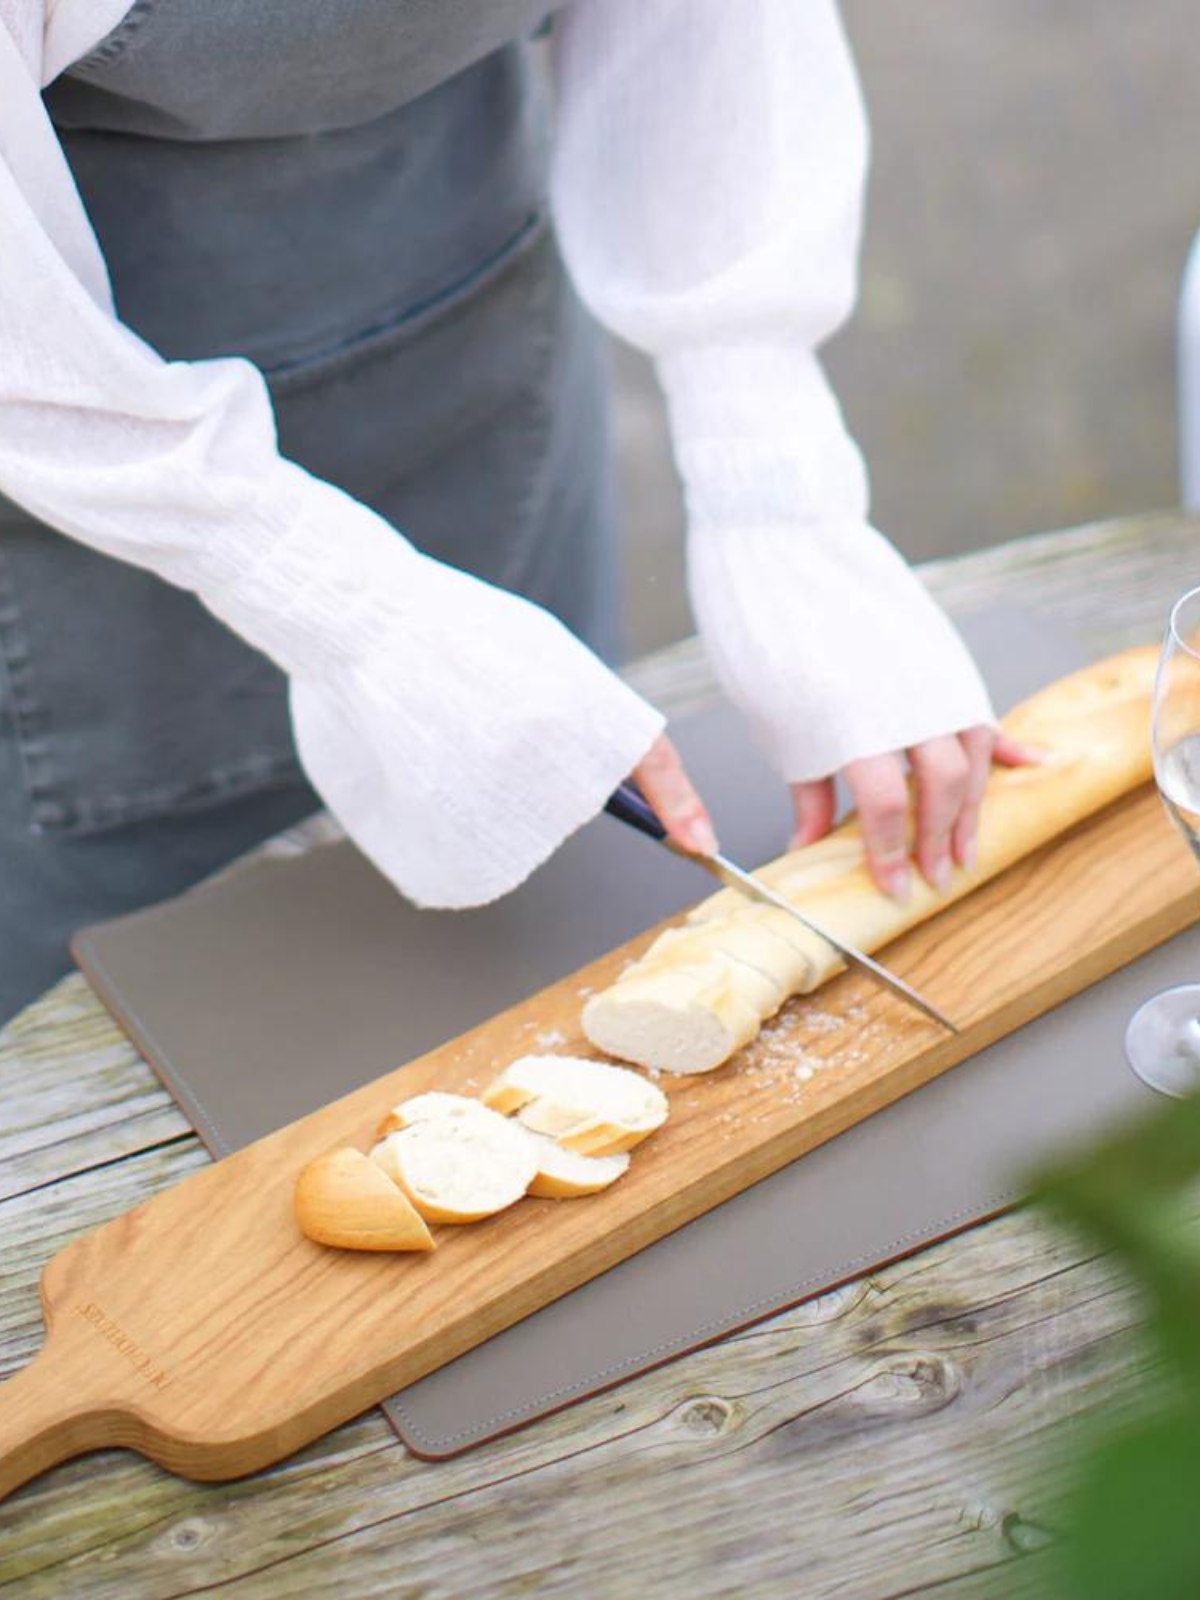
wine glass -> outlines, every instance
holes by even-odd
[[[1200,861],[1200,586],[1181,596],[1171,611],[1157,673],[1152,722],[1154,771],[1159,792],[1169,812]],[[1177,1098],[1200,1088],[1200,983],[1189,983],[1167,989],[1144,1003],[1130,1020],[1125,1039],[1126,1054],[1135,1073],[1151,1087]]]

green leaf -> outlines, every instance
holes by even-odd
[[[1200,1095],[1191,1095],[1183,1099],[1165,1102],[1067,1159],[1054,1162],[1050,1170],[1034,1173],[1031,1180],[1033,1189],[1050,1197],[1061,1191],[1084,1189],[1097,1197],[1131,1193],[1146,1197],[1177,1192],[1200,1175]]]
[[[1200,1245],[1188,1225],[1184,1202],[1190,1184],[1200,1172],[1200,1097],[1165,1104],[1057,1166],[1034,1175],[1028,1184],[1032,1200],[1080,1231],[1119,1259],[1150,1299],[1151,1333],[1178,1375],[1200,1397]]]
[[[1063,1600],[1196,1600],[1200,1593],[1200,1407],[1193,1405],[1167,1415],[1160,1415],[1102,1443],[1086,1464],[1069,1513],[1071,1533],[1061,1548]]]

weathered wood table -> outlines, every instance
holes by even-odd
[[[1055,1452],[1138,1371],[1137,1305],[1115,1271],[1025,1213],[1008,1214],[458,1459],[433,1465],[411,1457],[373,1410],[264,1474],[214,1487],[188,1483],[125,1451],[96,1454],[59,1467],[0,1504],[0,1587],[25,1597],[106,1596],[143,1600],[228,1589],[239,1596],[413,1597],[738,1595],[871,1600],[926,1594],[1014,1599],[1041,1593],[1058,1496]],[[209,1160],[182,1116],[78,974],[66,978],[0,1033],[0,1377],[29,1360],[42,1337],[36,1285],[40,1265],[75,1233],[102,1222]],[[1002,596],[1036,607],[1080,633],[1097,652],[1158,637],[1171,598],[1200,579],[1200,522],[1158,515],[1042,536],[922,569],[951,611],[967,611]],[[637,664],[628,676],[668,711],[702,704],[712,687],[691,640]],[[268,848],[303,848],[304,828]]]

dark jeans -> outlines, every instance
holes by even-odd
[[[271,835],[319,809],[319,796],[305,783],[264,790],[197,811],[131,823],[78,837],[30,831],[26,793],[8,717],[0,715],[0,1027],[72,968],[66,940],[74,930],[96,920],[121,914],[182,891]]]

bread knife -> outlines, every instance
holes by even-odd
[[[706,869],[722,883],[750,897],[787,913],[828,944],[850,963],[872,975],[952,1033],[960,1030],[945,1014],[897,975],[865,953],[834,934],[749,872],[719,853],[707,855],[689,851],[671,839],[664,825],[640,791],[632,782],[626,781],[610,797],[604,808],[609,814]]]

